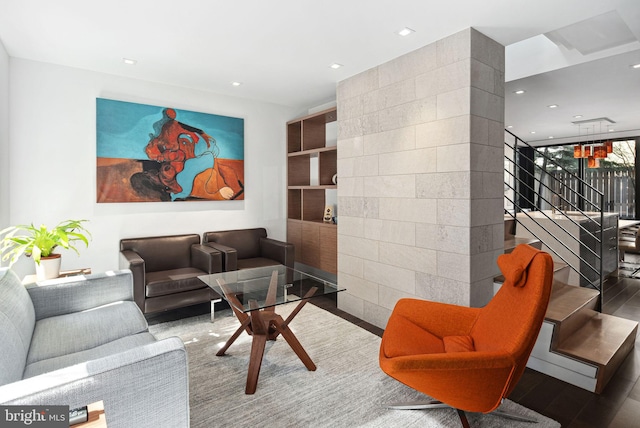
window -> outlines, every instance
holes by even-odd
[[[636,140],[613,141],[613,150],[594,167],[588,167],[587,158],[574,158],[574,145],[540,147],[535,153],[535,163],[537,194],[536,209],[549,210],[554,206],[558,209],[570,211],[577,209],[589,211],[601,206],[605,212],[614,212],[619,214],[620,218],[635,218],[636,210],[636,176],[635,172],[636,154]],[[604,194],[604,201],[599,201],[599,195],[593,188]],[[580,195],[583,191],[587,197],[583,199]],[[584,180],[588,185],[581,184],[580,179]],[[592,145],[601,145],[598,141]],[[553,196],[557,192],[561,197]]]

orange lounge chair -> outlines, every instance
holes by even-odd
[[[382,338],[379,359],[380,366],[385,373],[408,386],[438,400],[419,404],[413,403],[388,406],[397,409],[407,409],[451,407],[457,410],[464,427],[470,427],[464,411],[486,413],[493,412],[512,391],[522,375],[544,319],[552,288],[553,264],[551,255],[521,243],[512,253],[499,256],[498,264],[505,278],[503,285],[491,301],[482,309],[414,299],[402,299],[397,302]],[[499,413],[522,421],[526,418]]]

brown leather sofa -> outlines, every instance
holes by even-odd
[[[294,268],[294,245],[292,244],[268,238],[266,228],[254,228],[252,229],[245,229],[209,232],[203,233],[203,244],[219,250],[222,254],[223,271],[231,271],[249,268],[275,265],[280,264]]]
[[[210,246],[201,245],[199,234],[148,237],[121,239],[120,244],[120,269],[131,269],[133,275],[134,299],[136,303],[145,314],[169,310],[205,302],[212,302],[212,319],[213,317],[213,303],[221,297],[196,276],[222,272],[222,254]]]

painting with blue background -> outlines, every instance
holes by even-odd
[[[141,159],[147,159],[145,148],[150,139],[150,134],[154,133],[154,124],[163,117],[163,107],[97,98],[97,157],[112,158]],[[218,158],[244,160],[244,119],[196,112],[174,108],[177,114],[176,120],[200,129],[215,138],[219,151]]]
[[[98,181],[98,202],[127,202],[192,200],[202,199],[225,200],[243,198],[244,188],[244,119],[166,107],[96,98],[96,126]]]

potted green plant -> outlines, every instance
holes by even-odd
[[[61,255],[53,252],[58,246],[65,249],[70,249],[80,254],[74,244],[82,241],[88,248],[88,241],[92,234],[82,225],[88,220],[67,220],[61,222],[56,226],[50,229],[43,225],[36,227],[32,224],[12,226],[0,231],[2,242],[0,249],[3,261],[9,260],[9,266],[13,265],[18,259],[23,254],[34,259],[38,280],[54,278],[59,276]]]

